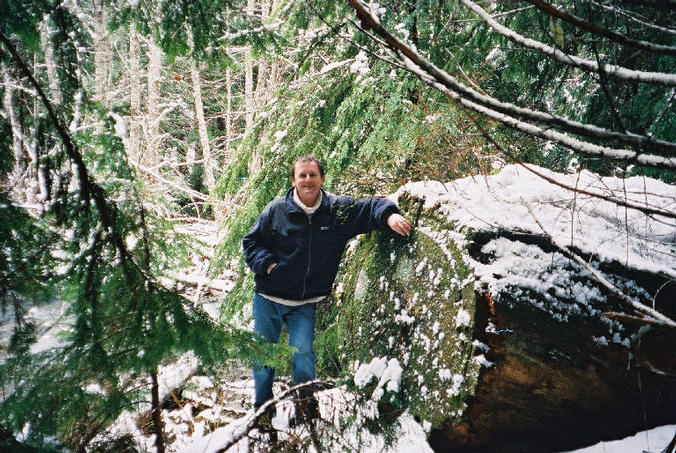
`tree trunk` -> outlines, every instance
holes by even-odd
[[[215,186],[214,167],[215,162],[212,158],[212,152],[209,140],[202,96],[202,88],[200,74],[195,60],[191,57],[190,62],[190,67],[194,98],[196,119],[202,152],[205,182],[209,192],[212,192]],[[189,30],[189,40],[192,47],[192,34]]]
[[[251,49],[248,50],[245,61],[245,121],[246,127],[245,134],[249,133],[253,127],[254,117],[256,109],[256,92],[254,88],[254,77],[253,73],[254,67],[254,61]],[[249,171],[251,177],[260,171],[261,163],[260,156],[257,153],[252,155],[249,164]],[[246,10],[248,15],[253,15],[255,10],[255,0],[247,0],[247,6]]]
[[[231,155],[231,142],[233,139],[233,132],[232,93],[232,70],[229,66],[226,70],[226,101],[225,124],[226,135],[225,156],[226,160],[229,160]]]
[[[148,41],[149,55],[147,79],[147,99],[146,106],[147,118],[146,116],[147,130],[145,135],[147,147],[139,162],[148,167],[154,167],[160,160],[159,114],[160,90],[160,85],[162,62],[162,51],[153,41]]]
[[[140,161],[140,150],[142,134],[142,130],[139,124],[142,115],[141,106],[141,81],[139,41],[136,30],[134,25],[131,25],[129,33],[129,75],[130,97],[130,103],[131,113],[129,133],[129,152],[134,160]]]
[[[107,24],[108,18],[107,9],[104,2],[96,1],[94,7],[94,60],[95,82],[95,99],[107,108],[110,106],[110,79],[112,56],[112,47],[110,41],[110,37],[107,30]]]
[[[162,412],[161,401],[159,395],[159,386],[157,374],[158,373],[154,372],[151,375],[151,393],[152,403],[151,415],[154,429],[153,430],[156,435],[155,445],[157,453],[164,453],[165,449],[164,426],[162,418]]]
[[[57,71],[57,67],[54,54],[54,47],[52,41],[52,31],[50,27],[49,19],[45,19],[40,25],[41,44],[45,57],[45,63],[48,80],[49,93],[53,104],[58,105],[62,104],[62,96],[60,87],[60,83]]]
[[[13,86],[13,82],[10,77],[4,62],[2,62],[0,68],[3,77],[4,93],[3,103],[8,116],[8,120],[12,131],[12,148],[14,159],[14,164],[12,173],[10,176],[9,187],[14,188],[19,188],[22,183],[22,178],[27,166],[23,149],[24,147],[24,140],[23,127],[16,114],[18,110],[15,104],[15,99]]]
[[[255,108],[255,102],[254,79],[253,75],[254,63],[253,56],[250,48],[247,52],[245,59],[245,116],[246,132],[250,131],[253,124]],[[254,14],[255,6],[255,0],[247,0],[247,4],[246,11],[247,15],[251,16]]]

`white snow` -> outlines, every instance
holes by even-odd
[[[457,314],[455,318],[455,321],[456,327],[460,328],[465,326],[469,326],[471,321],[471,317],[470,313],[463,309],[460,309]]]
[[[666,425],[638,433],[623,439],[603,442],[598,443],[592,446],[568,452],[566,453],[629,453],[652,452],[660,452],[667,446],[676,433],[676,425]]]
[[[370,383],[375,376],[379,381],[372,395],[372,400],[377,401],[383,396],[385,391],[398,392],[403,370],[397,359],[393,358],[388,360],[384,357],[376,357],[368,364],[364,364],[360,365],[354,375],[354,383],[359,388],[363,388]]]
[[[430,181],[408,183],[397,192],[396,197],[405,191],[426,198],[426,208],[440,202],[442,211],[450,221],[462,228],[489,230],[502,229],[538,234],[543,232],[529,212],[528,206],[548,232],[558,241],[567,245],[572,243],[583,252],[592,254],[600,259],[617,261],[629,267],[664,273],[676,277],[676,257],[673,244],[676,239],[676,225],[673,220],[656,215],[649,217],[635,209],[626,209],[611,202],[572,192],[546,181],[519,165],[507,165],[496,175],[469,177],[445,183]],[[672,186],[655,179],[640,177],[627,178],[601,177],[588,171],[572,174],[562,174],[531,165],[536,171],[568,186],[595,193],[627,200],[638,205],[647,206],[669,212],[676,210],[676,189]]]

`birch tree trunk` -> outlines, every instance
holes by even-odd
[[[149,60],[148,64],[147,83],[146,122],[147,127],[146,134],[146,148],[145,153],[141,153],[142,158],[138,161],[148,167],[154,167],[159,161],[159,147],[160,143],[159,130],[159,107],[160,97],[159,88],[161,75],[162,55],[161,49],[153,42],[149,39],[148,44],[149,49],[148,54]]]
[[[141,108],[141,84],[140,55],[139,40],[134,26],[131,26],[129,36],[129,75],[130,97],[130,103],[131,113],[129,133],[130,133],[129,140],[130,147],[129,152],[135,161],[139,161],[140,157],[140,150],[142,134],[142,130],[139,124],[142,115]]]
[[[111,72],[112,50],[108,33],[106,27],[107,26],[108,14],[104,2],[96,1],[94,7],[94,43],[95,87],[95,99],[107,108],[110,106],[110,84],[109,76]]]
[[[199,135],[201,150],[202,148],[203,163],[205,182],[209,192],[212,192],[215,186],[215,180],[213,168],[214,162],[212,158],[212,153],[208,135],[202,96],[202,88],[200,74],[195,60],[191,57],[190,62],[190,67],[193,90],[193,94],[195,106],[195,112]],[[193,44],[191,31],[188,31],[191,48]]]

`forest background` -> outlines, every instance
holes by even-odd
[[[645,175],[676,184],[676,116],[674,112],[676,14],[668,2],[514,1],[327,2],[280,0],[150,2],[152,1],[0,1],[0,145],[0,283],[0,305],[14,317],[13,335],[3,348],[1,426],[8,434],[23,432],[25,444],[46,449],[46,438],[81,451],[123,411],[150,395],[156,428],[161,431],[157,374],[160,364],[193,350],[208,374],[232,359],[276,362],[277,352],[231,322],[251,296],[251,281],[240,258],[240,240],[264,205],[288,187],[288,167],[296,155],[315,153],[327,163],[327,189],[359,196],[387,195],[409,180],[440,180],[494,173],[508,163],[531,163],[564,173],[589,169],[600,175],[628,176]],[[213,279],[229,268],[241,278],[222,306],[218,322],[166,280],[181,281],[180,271],[197,255],[208,255],[204,269]],[[33,353],[30,347],[39,333],[25,314],[56,298],[67,301],[73,323],[60,347]],[[213,220],[223,226],[224,238],[211,252],[181,232],[181,225]],[[673,221],[676,213],[634,203],[617,193],[610,201]]]

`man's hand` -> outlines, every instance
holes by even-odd
[[[410,234],[411,230],[411,225],[409,221],[405,218],[399,214],[395,213],[388,216],[387,223],[390,228],[397,233],[404,236]]]
[[[278,263],[271,263],[268,267],[266,272],[267,272],[268,276],[272,270],[277,264]]]

